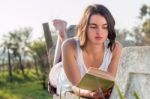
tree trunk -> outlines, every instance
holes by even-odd
[[[24,69],[24,67],[22,63],[22,58],[20,54],[19,54],[18,58],[19,56],[19,62],[20,68],[22,72],[22,75],[25,76]]]
[[[41,66],[42,78],[42,85],[44,90],[47,89],[46,80],[46,67],[41,57],[40,59]]]
[[[3,58],[2,61],[2,68],[1,69],[4,74],[5,71],[5,64],[6,66],[5,62],[5,58]]]
[[[33,56],[35,68],[36,73],[37,77],[39,76],[38,69],[37,61],[36,56]]]
[[[8,48],[8,70],[9,76],[9,80],[12,81],[12,67],[11,62],[11,58],[10,53]]]

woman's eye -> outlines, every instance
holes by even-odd
[[[103,29],[108,29],[108,27],[103,27]]]
[[[95,27],[90,27],[93,28],[97,28]]]
[[[90,26],[90,28],[93,28],[94,29],[98,27],[94,26]]]

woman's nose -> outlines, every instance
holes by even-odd
[[[96,30],[97,35],[98,33],[99,35],[101,31],[98,27]]]

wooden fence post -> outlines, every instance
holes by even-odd
[[[47,52],[49,63],[50,65],[51,63],[50,58],[50,50],[53,45],[52,37],[51,34],[48,23],[43,23],[43,27],[45,39],[46,44]],[[50,66],[51,69],[51,64]]]

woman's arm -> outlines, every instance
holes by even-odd
[[[118,42],[116,42],[115,45],[115,47],[113,51],[112,52],[112,59],[109,65],[108,69],[108,73],[109,73],[115,77],[117,72],[119,60],[120,60],[122,49],[122,45]]]
[[[79,92],[80,89],[77,87],[76,86],[79,81],[80,81],[81,77],[77,62],[76,61],[76,53],[77,55],[76,50],[76,43],[74,39],[69,39],[65,41],[62,46],[62,59],[65,73],[66,73],[68,79],[71,83],[73,86],[72,88],[75,94],[82,96],[88,96],[89,92],[87,91],[80,91],[80,95]]]
[[[76,41],[73,39],[69,39],[65,41],[64,42],[62,45],[62,59],[65,73],[66,73],[68,79],[72,84],[73,85],[78,85],[76,84],[80,81],[81,77],[77,62],[76,61]]]

